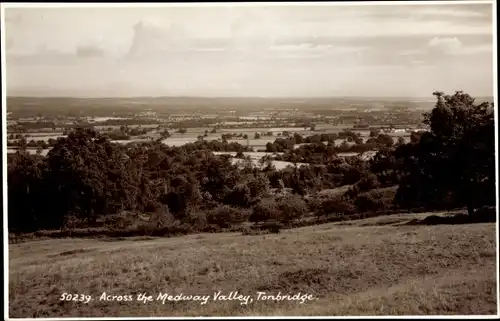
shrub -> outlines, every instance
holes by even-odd
[[[274,222],[268,222],[264,223],[261,227],[261,230],[265,230],[271,233],[280,233],[280,231],[283,227],[283,225],[281,223],[273,221]]]
[[[103,221],[103,225],[108,228],[118,230],[123,229],[130,228],[136,224],[138,220],[138,216],[134,212],[123,211],[122,212],[115,214],[105,216]],[[75,227],[77,226],[72,226]]]
[[[356,213],[356,207],[352,204],[340,196],[334,196],[318,200],[319,205],[316,211],[316,215],[320,216],[332,214],[348,215]]]
[[[251,235],[253,231],[253,229],[251,227],[247,226],[246,226],[242,228],[241,231],[242,235]]]
[[[222,228],[227,228],[233,226],[231,225],[239,224],[247,220],[249,216],[250,212],[246,210],[236,208],[226,205],[221,205],[209,211],[206,216],[207,222],[209,224],[213,224],[217,225]]]
[[[350,199],[354,199],[358,196],[360,192],[360,188],[358,184],[356,184],[352,186],[348,188],[348,189],[344,194],[344,196]]]
[[[354,201],[356,206],[360,212],[374,212],[384,210],[388,210],[395,207],[394,202],[394,198],[397,191],[397,187],[390,187],[388,188],[376,189],[366,193],[359,194]]]
[[[379,182],[377,177],[375,174],[369,173],[362,177],[362,179],[356,184],[358,188],[359,191],[366,191],[374,189],[378,187],[379,186]]]
[[[184,224],[189,226],[193,229],[197,231],[199,231],[203,230],[207,227],[208,223],[207,215],[203,212],[199,211],[192,210],[194,211],[189,211],[186,216],[183,220]]]
[[[321,201],[324,197],[319,196],[317,193],[316,194],[310,195],[311,196],[305,198],[305,200],[308,210],[312,212],[316,212],[320,206],[321,202]]]
[[[81,219],[74,215],[66,215],[64,218],[62,229],[63,230],[73,229],[79,227],[77,226],[81,223]]]
[[[385,210],[386,206],[382,200],[378,198],[377,198],[371,193],[364,193],[362,194],[361,194],[355,199],[354,203],[360,212],[373,212],[381,210]]]
[[[277,201],[277,206],[280,212],[279,220],[283,222],[289,222],[302,217],[306,215],[309,211],[306,203],[303,198],[297,195],[286,195],[288,196],[280,197]]]
[[[280,215],[280,211],[277,204],[275,200],[271,198],[267,198],[262,200],[254,206],[253,211],[249,219],[250,221],[255,223],[270,220],[274,220],[278,219]]]
[[[253,236],[266,234],[267,233],[260,228],[256,228],[248,227],[249,226],[245,227],[241,230],[242,234],[242,235],[247,236]]]
[[[395,201],[394,203],[395,196],[397,192],[397,186],[392,186],[394,187],[389,187],[372,190],[370,193],[373,197],[380,199],[385,205],[387,208],[394,207],[395,207]]]
[[[149,220],[150,223],[157,228],[162,228],[173,225],[175,221],[175,217],[170,213],[168,207],[158,207],[152,214]]]

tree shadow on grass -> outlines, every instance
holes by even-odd
[[[462,214],[458,214],[451,216],[442,216],[432,215],[425,218],[421,220],[416,219],[400,225],[449,225],[462,224],[485,223],[492,223],[496,222],[496,213],[495,208],[486,210],[482,211],[478,211],[475,215]]]

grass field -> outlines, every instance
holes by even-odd
[[[433,226],[405,225],[409,221],[425,217],[430,214],[400,214],[360,220],[319,225],[283,231],[279,234],[244,236],[239,233],[201,234],[170,238],[142,238],[118,240],[104,239],[59,239],[31,241],[9,245],[9,317],[85,317],[271,315],[385,315],[496,314],[496,278],[495,223]],[[313,295],[313,300],[304,302],[257,300],[258,292],[276,295],[303,293]],[[211,296],[205,305],[193,301],[156,301],[159,293]],[[213,293],[220,291],[227,296],[232,290],[251,297],[254,301],[242,306],[239,301],[213,300]],[[92,295],[90,303],[59,301],[60,295],[64,293]],[[134,295],[134,302],[99,301],[103,291],[110,295]],[[135,301],[136,294],[143,292],[153,296],[153,302],[142,303]]]

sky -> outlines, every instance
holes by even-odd
[[[339,5],[324,3],[319,5],[283,5],[216,6],[107,8],[102,7],[24,8],[5,7],[5,36],[7,95],[98,97],[162,96],[271,97],[333,97],[340,96],[429,97],[435,89],[451,93],[458,89],[475,96],[493,96],[493,29],[491,4],[359,5]]]

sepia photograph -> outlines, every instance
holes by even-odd
[[[432,316],[497,318],[499,314],[497,122],[497,74],[496,1],[407,1],[148,3],[1,3],[4,278],[5,319],[63,318],[324,317],[417,317]]]

